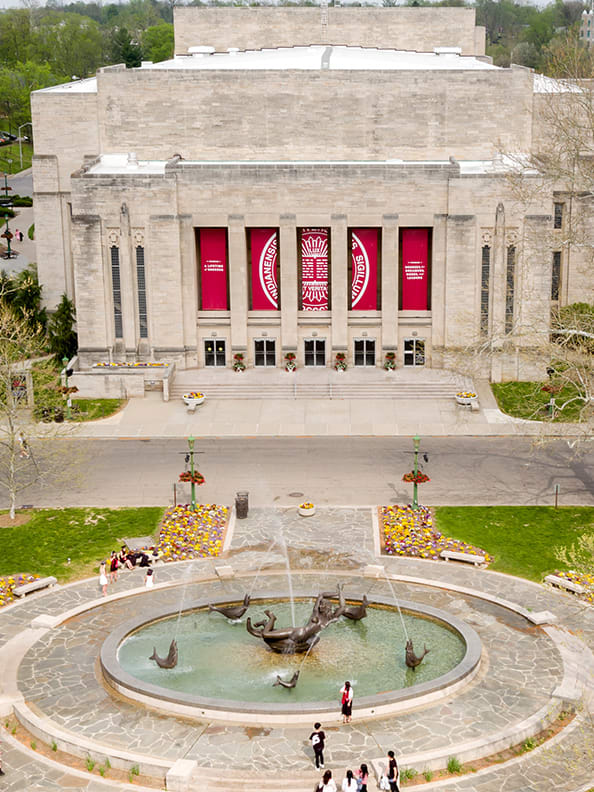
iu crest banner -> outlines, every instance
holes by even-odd
[[[279,306],[278,271],[278,237],[276,229],[251,229],[250,234],[251,260],[252,310],[278,310]]]
[[[301,251],[302,311],[320,311],[329,309],[328,268],[329,264],[328,255],[328,229],[304,228],[301,233]]]
[[[428,310],[428,285],[429,281],[428,258],[428,228],[410,228],[402,230],[401,240],[402,248],[402,277],[401,282],[402,310]]]
[[[351,287],[351,310],[377,310],[377,273],[378,251],[378,229],[352,229],[351,236],[352,274]]]
[[[227,289],[227,245],[226,228],[204,228],[199,230],[200,249],[201,301],[201,309],[206,311],[211,310],[228,310]]]

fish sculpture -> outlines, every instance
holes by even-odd
[[[156,652],[156,646],[153,650],[153,654],[148,658],[151,660],[155,660],[159,667],[164,668],[173,668],[177,665],[178,659],[178,651],[176,639],[173,639],[170,645],[168,654],[166,658],[161,658]]]
[[[209,610],[220,613],[226,617],[233,620],[241,618],[245,613],[249,606],[251,598],[247,593],[244,597],[242,605],[225,607],[220,607],[209,604]]]
[[[419,664],[421,663],[425,656],[430,650],[425,647],[423,653],[419,656],[416,655],[413,648],[413,643],[410,639],[406,641],[406,646],[405,661],[406,665],[414,671]]]
[[[296,686],[299,676],[299,670],[297,670],[289,681],[287,682],[281,679],[281,677],[277,674],[276,680],[273,684],[273,686],[281,686],[285,688],[293,688]]]
[[[352,606],[347,606],[344,610],[343,615],[348,618],[352,620],[360,620],[366,617],[366,611],[368,603],[367,597],[365,594],[360,604]]]

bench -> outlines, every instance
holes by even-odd
[[[582,594],[585,590],[583,586],[561,577],[554,575],[547,575],[544,580],[545,583],[562,588],[577,594]]]
[[[440,557],[446,561],[452,560],[465,562],[474,564],[476,566],[481,566],[487,563],[485,556],[448,550],[444,550],[440,553]]]
[[[50,577],[42,578],[36,580],[32,582],[15,587],[13,591],[14,596],[21,597],[33,592],[57,584],[57,579],[51,575]]]

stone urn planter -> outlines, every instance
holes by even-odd
[[[478,401],[478,395],[473,392],[460,392],[455,395],[456,402],[461,405],[470,405]]]
[[[201,405],[205,400],[205,395],[200,392],[191,392],[183,394],[182,398],[185,404],[188,406],[194,405],[195,406]]]
[[[316,507],[311,503],[303,503],[298,506],[298,513],[303,517],[308,517],[313,516],[316,512]]]

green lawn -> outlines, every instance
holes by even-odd
[[[121,399],[72,399],[73,414],[72,417],[74,421],[89,421],[107,417],[117,412],[127,400]]]
[[[477,545],[495,557],[490,569],[523,577],[540,582],[545,575],[565,567],[555,558],[555,549],[560,546],[569,546],[583,533],[594,532],[594,507],[563,507],[556,510],[552,507],[436,507],[435,512],[436,527],[444,534]]]
[[[31,144],[22,143],[22,150],[23,162],[21,168],[19,149],[19,143],[13,143],[5,146],[0,146],[0,170],[2,173],[6,172],[10,174],[15,174],[30,167],[32,163],[33,148]],[[11,164],[7,160],[12,160]]]
[[[550,414],[547,406],[552,394],[541,389],[547,383],[541,382],[513,381],[502,383],[493,383],[491,387],[501,410],[510,415],[518,418],[534,420],[541,420],[550,419]],[[558,410],[555,414],[554,422],[574,422],[579,420],[579,413],[584,404],[580,402],[572,402],[562,412]],[[571,386],[567,385],[554,395],[556,403],[561,404],[576,395],[576,390]]]
[[[163,508],[150,508],[116,509],[73,508],[35,511],[30,521],[23,525],[0,528],[2,551],[0,555],[0,576],[21,573],[35,573],[41,576],[56,576],[61,582],[93,575],[98,568],[100,560],[106,557],[112,549],[119,549],[118,538],[150,535],[156,531],[163,514]],[[68,556],[72,562],[67,563]]]

